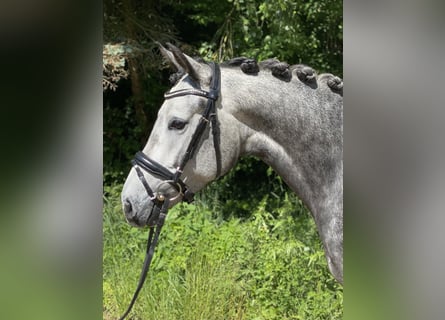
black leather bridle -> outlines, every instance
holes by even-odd
[[[152,190],[149,186],[140,168],[153,175],[162,178],[166,182],[173,186],[179,193],[182,197],[182,201],[192,202],[194,194],[189,189],[185,183],[181,179],[184,168],[188,162],[193,156],[198,146],[202,136],[210,121],[212,126],[217,163],[217,176],[219,176],[221,168],[220,162],[219,137],[216,108],[216,101],[218,100],[220,89],[220,71],[219,66],[214,62],[209,63],[212,70],[212,78],[209,91],[196,88],[184,89],[168,92],[164,94],[165,100],[188,95],[195,95],[204,97],[208,99],[206,107],[201,115],[201,117],[187,148],[174,173],[161,164],[151,159],[141,151],[137,152],[131,163],[136,170],[139,178],[143,184],[149,196],[152,201],[157,198]]]
[[[219,129],[216,108],[216,101],[218,100],[220,91],[220,69],[217,63],[210,62],[209,65],[212,70],[212,77],[209,92],[199,88],[183,89],[168,92],[164,94],[165,100],[188,95],[197,95],[208,99],[206,107],[201,115],[199,122],[193,134],[185,153],[182,157],[175,171],[171,172],[168,168],[150,158],[141,151],[137,152],[132,162],[134,168],[150,199],[153,203],[152,211],[148,219],[147,224],[150,229],[148,239],[145,259],[137,287],[129,306],[119,320],[123,320],[129,314],[145,281],[159,236],[162,227],[168,212],[168,207],[170,200],[161,193],[155,193],[145,179],[143,171],[147,172],[154,176],[162,178],[166,184],[167,183],[174,187],[178,192],[178,196],[182,196],[182,201],[192,202],[194,193],[190,191],[188,187],[181,178],[183,171],[189,160],[193,158],[205,130],[211,122],[213,139],[216,157],[217,169],[216,178],[221,174],[221,158],[219,138]]]

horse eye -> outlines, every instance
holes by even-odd
[[[168,126],[169,129],[173,129],[182,130],[185,126],[187,123],[186,121],[178,119],[175,119],[171,120]]]

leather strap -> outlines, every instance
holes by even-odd
[[[123,315],[118,320],[122,320],[126,318],[130,312],[133,306],[136,301],[140,291],[142,288],[149,270],[154,253],[155,248],[157,244],[161,230],[164,224],[168,211],[168,199],[166,199],[163,204],[160,213],[157,223],[156,227],[151,227],[149,230],[149,234],[147,242],[146,254],[137,287],[134,293],[130,303],[127,309]]]

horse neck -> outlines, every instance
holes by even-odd
[[[325,206],[330,201],[334,190],[340,190],[342,182],[342,122],[341,97],[333,96],[330,90],[321,87],[315,90],[308,87],[297,80],[286,82],[273,77],[268,71],[262,71],[257,75],[246,75],[235,69],[223,69],[222,76],[222,98],[223,110],[227,111],[235,118],[241,137],[241,155],[252,155],[258,157],[271,166],[310,208],[312,212],[318,211],[317,206]],[[335,201],[339,201],[343,194],[338,194]]]

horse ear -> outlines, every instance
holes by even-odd
[[[169,43],[167,43],[168,50],[161,45],[160,46],[160,50],[164,57],[179,71],[183,71],[189,74],[191,78],[200,83],[204,80],[205,66],[196,61],[192,58],[183,53],[180,49],[173,45]]]

